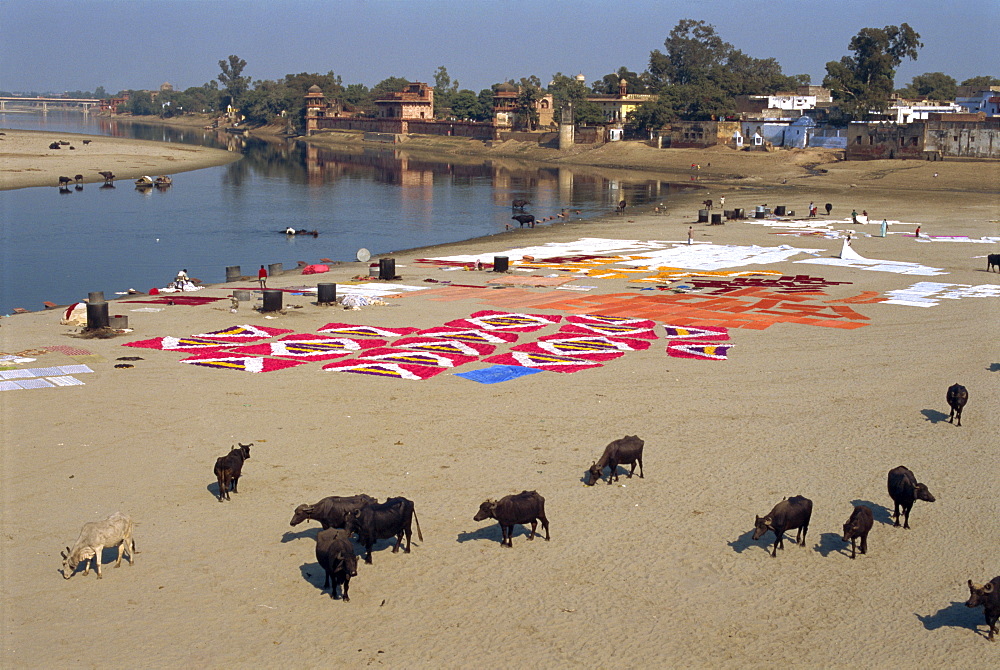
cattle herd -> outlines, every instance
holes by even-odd
[[[400,497],[392,497],[381,503],[369,495],[358,494],[350,497],[329,496],[314,504],[302,504],[295,508],[290,525],[295,526],[305,521],[318,521],[321,526],[315,549],[316,560],[326,573],[322,591],[329,587],[331,598],[336,599],[339,585],[342,601],[349,602],[349,580],[357,575],[357,554],[351,538],[354,534],[365,552],[364,561],[372,565],[372,549],[378,540],[396,538],[391,552],[397,553],[405,538],[404,553],[410,553],[412,523],[416,523],[419,542],[423,539],[413,501]],[[104,547],[118,548],[117,568],[127,551],[130,565],[134,564],[135,542],[132,536],[134,524],[128,515],[117,512],[103,520],[84,524],[76,543],[62,552],[64,579],[70,579],[82,562],[86,576],[92,557],[98,577],[102,579],[101,558]],[[533,540],[540,521],[546,541],[550,540],[549,523],[544,510],[545,499],[535,490],[483,501],[473,521],[496,520],[501,528],[501,548],[511,548],[515,525],[531,525],[527,540]],[[765,517],[756,516],[752,538],[757,541],[769,531],[774,533],[775,539],[770,555],[776,557],[778,549],[784,549],[784,532],[796,530],[796,544],[804,547],[813,509],[813,502],[800,494],[778,502]],[[604,467],[608,468],[608,484],[618,480],[618,465],[632,466],[625,474],[631,479],[638,465],[640,479],[644,477],[642,459],[644,441],[636,436],[626,436],[608,443],[599,459],[589,467],[582,481],[590,487],[603,477]],[[904,529],[909,529],[910,512],[915,501],[935,502],[935,498],[907,467],[899,466],[889,471],[887,481],[888,492],[895,505],[894,526],[898,528],[901,510]],[[218,501],[230,500],[229,493],[238,493],[237,484],[253,444],[237,443],[228,454],[217,459],[213,469],[219,488]],[[1000,575],[982,586],[969,581],[970,596],[967,607],[984,607],[989,640],[993,641],[1000,615],[1000,579]],[[857,505],[843,528],[843,541],[851,543],[851,560],[856,558],[858,539],[861,554],[867,554],[869,533],[873,526],[873,512],[868,506]],[[969,399],[966,387],[956,384],[948,388],[946,398],[960,427],[962,409]]]

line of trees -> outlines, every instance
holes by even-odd
[[[640,73],[623,66],[588,85],[574,77],[556,73],[545,87],[536,75],[500,82],[478,92],[462,88],[442,64],[434,73],[435,117],[486,122],[492,118],[494,93],[503,85],[513,85],[518,91],[515,111],[524,127],[537,128],[536,102],[546,94],[552,94],[556,119],[564,106],[572,103],[576,124],[602,123],[601,110],[586,98],[596,94],[617,95],[621,78],[627,81],[628,93],[649,93],[658,96],[635,111],[627,122],[633,132],[656,128],[675,120],[704,120],[722,118],[735,114],[737,96],[774,94],[811,83],[808,75],[785,75],[775,58],[753,58],[722,39],[711,24],[684,18],[672,29],[664,42],[664,49],[651,51],[647,69]],[[218,113],[231,104],[252,124],[262,124],[282,115],[300,131],[304,125],[304,97],[309,87],[318,84],[328,99],[337,98],[346,110],[374,115],[375,100],[387,93],[401,90],[410,83],[406,78],[389,77],[369,88],[363,84],[346,84],[334,72],[289,74],[278,80],[253,80],[244,73],[248,63],[234,54],[218,62],[220,73],[213,81],[181,91],[161,91],[155,100],[149,92],[131,91],[127,112],[138,115],[155,114],[166,116],[189,112]],[[904,22],[898,26],[862,29],[848,44],[849,55],[827,63],[823,86],[829,88],[845,119],[863,119],[886,110],[892,95],[947,100],[955,98],[957,80],[942,72],[919,74],[905,87],[893,90],[895,70],[906,59],[916,59],[921,46],[920,35]],[[985,87],[1000,84],[1000,79],[990,76],[976,76],[960,84]],[[81,91],[67,92],[66,97],[108,97],[102,86],[92,94]]]

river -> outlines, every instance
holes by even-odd
[[[0,128],[45,130],[186,143],[240,151],[245,158],[228,165],[175,174],[171,188],[138,191],[130,181],[117,181],[113,188],[90,184],[61,191],[53,186],[0,191],[0,314],[8,314],[15,306],[38,311],[45,300],[64,305],[86,298],[89,291],[104,291],[108,297],[131,288],[143,291],[166,285],[182,267],[205,283],[224,282],[227,266],[240,266],[244,275],[255,275],[258,266],[280,263],[288,270],[299,261],[354,261],[362,247],[374,255],[502,233],[510,221],[512,199],[530,200],[526,211],[541,219],[568,209],[576,220],[607,214],[622,197],[635,207],[666,200],[672,186],[660,180],[617,181],[564,168],[527,166],[503,160],[453,163],[426,160],[389,147],[375,146],[354,152],[315,147],[299,140],[247,138],[207,130],[122,122],[71,112],[50,112],[46,114],[0,113]],[[288,227],[318,231],[318,236],[287,236],[278,232]]]

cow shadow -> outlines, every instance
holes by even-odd
[[[872,510],[874,522],[890,525],[894,525],[891,509],[884,506],[867,500],[852,500],[851,504],[855,506],[865,506]]]
[[[318,562],[303,563],[300,568],[303,579],[316,588],[323,596],[327,595],[324,585],[326,578],[326,574],[324,569]],[[335,595],[335,599],[342,600],[342,584],[339,589],[334,584]]]
[[[931,409],[922,409],[921,413],[927,421],[935,424],[940,422],[947,421],[948,415],[937,410]]]
[[[457,541],[461,543],[478,540],[487,540],[494,541],[499,543],[502,539],[502,532],[499,524],[494,523],[469,532],[464,531],[457,534]],[[530,524],[528,527],[518,524],[514,526],[511,539],[521,536],[527,537],[530,533]],[[539,522],[535,538],[544,540],[544,530]]]
[[[992,363],[988,366],[987,370],[991,372],[1000,372],[1000,363]]]
[[[841,535],[834,533],[822,533],[820,536],[820,541],[815,545],[814,549],[824,557],[828,557],[832,553],[838,553],[849,557],[850,542],[844,542]]]
[[[282,535],[281,543],[286,543],[307,538],[316,541],[319,533],[322,529],[321,525],[314,527],[308,527],[299,531],[285,531]]]
[[[982,610],[978,608],[974,609],[967,608],[962,601],[954,602],[932,614],[926,615],[914,614],[927,630],[935,630],[947,626],[971,630],[985,638],[987,633],[978,630],[978,622],[982,622]],[[970,612],[979,615],[970,617]]]
[[[215,498],[217,502],[219,499],[221,489],[217,480],[206,487],[206,491],[207,489]]]
[[[749,530],[742,534],[734,540],[728,543],[728,546],[732,547],[735,552],[741,553],[753,546],[763,546],[767,549],[767,545],[762,545],[772,533],[769,532],[766,536],[756,540],[753,539],[754,530]]]

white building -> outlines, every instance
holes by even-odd
[[[978,91],[966,91],[967,95],[956,97],[956,104],[960,106],[964,112],[972,113],[983,112],[988,116],[993,117],[1000,116],[1000,86],[994,86],[987,89],[983,89]]]
[[[928,113],[959,113],[965,111],[961,106],[953,102],[906,101],[900,100],[886,111],[897,124],[904,124],[928,119]]]

